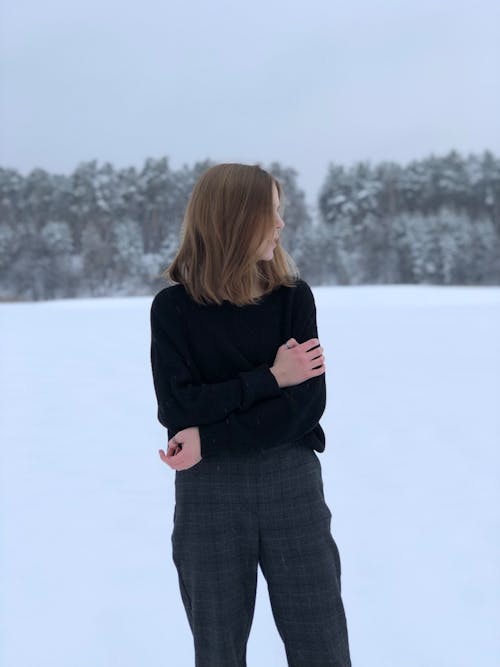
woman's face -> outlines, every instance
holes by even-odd
[[[279,207],[280,203],[278,190],[275,183],[273,181],[273,207],[275,224],[268,238],[264,239],[258,250],[258,259],[263,260],[273,260],[274,248],[276,247],[281,231],[285,224],[281,217],[280,218]]]

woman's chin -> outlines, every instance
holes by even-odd
[[[276,244],[274,244],[269,251],[267,258],[270,260],[272,260],[274,257],[274,251],[276,247]]]
[[[260,257],[260,261],[271,261],[274,257],[274,250],[276,246],[277,245],[273,245],[267,252],[268,253],[264,254]]]

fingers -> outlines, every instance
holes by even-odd
[[[323,349],[318,338],[312,338],[301,344],[296,343],[295,339],[289,339],[284,345],[284,347],[296,347],[297,349],[293,354],[298,356],[305,355],[302,359],[304,366],[304,370],[307,375],[301,380],[303,381],[309,377],[313,377],[325,373],[326,369],[325,362],[325,356],[323,353]],[[291,345],[293,340],[295,344]]]
[[[191,467],[201,460],[201,455],[193,457],[193,440],[188,437],[188,430],[191,432],[192,437],[195,429],[186,429],[179,432],[168,441],[167,451],[159,449],[159,455],[162,461],[174,470],[179,471],[185,470]]]
[[[296,347],[303,348],[307,350],[319,346],[320,342],[318,338],[312,338],[300,344],[296,340],[295,338],[291,338],[284,343],[282,347],[290,349]]]
[[[323,348],[324,347],[320,346],[307,351],[306,352],[307,358],[311,361],[317,361],[323,363],[325,359],[325,355],[323,353]]]
[[[160,449],[159,451],[159,455],[162,461],[167,464],[170,465],[169,459],[164,451],[165,450]]]
[[[170,467],[175,470],[182,469],[184,462],[185,457],[181,448],[177,446],[175,450],[169,447],[166,454],[161,448],[159,451],[159,455],[162,461]]]
[[[323,347],[319,347],[314,349],[307,352],[308,357],[311,364],[312,364],[311,371],[314,371],[314,375],[319,375],[325,372],[326,368],[325,361],[325,356],[323,353]]]
[[[168,456],[163,450],[159,449],[159,454],[162,461],[167,464],[171,468],[176,471],[181,471],[186,470],[192,467],[201,461],[202,457],[201,456],[193,460],[192,456],[189,456],[179,448],[179,453],[173,456]]]
[[[176,441],[176,436],[175,436],[169,440],[167,446],[167,451],[160,449],[159,454],[162,461],[171,467],[172,460],[176,457],[176,461],[178,461],[177,458],[182,451],[182,444]]]
[[[320,345],[320,342],[318,338],[313,338],[301,344],[302,347],[307,351]]]
[[[170,449],[170,447],[174,448],[182,444],[181,442],[177,440],[177,435],[176,433],[168,442],[168,446]]]
[[[182,448],[178,446],[174,447],[168,447],[167,451],[166,452],[160,448],[159,453],[160,457],[167,462],[182,451]]]

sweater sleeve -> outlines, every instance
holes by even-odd
[[[202,458],[221,448],[243,449],[254,448],[268,448],[302,438],[316,427],[326,407],[326,389],[325,372],[297,385],[283,388],[278,396],[271,397],[242,411],[237,411],[229,414],[223,419],[199,426]],[[318,337],[315,300],[309,285],[305,281],[301,281],[294,301],[291,334],[299,343]]]
[[[184,335],[177,324],[178,318],[171,312],[170,326],[166,326],[165,312],[161,313],[156,297],[152,303],[150,312],[151,334],[151,363],[154,387],[158,405],[158,421],[170,431],[174,433],[190,426],[200,426],[226,418],[233,410],[246,410],[258,401],[280,395],[282,390],[268,365],[264,363],[250,370],[240,372],[234,379],[213,383],[195,383]]]

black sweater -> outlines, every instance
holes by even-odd
[[[167,428],[169,440],[181,429],[191,426],[199,426],[202,457],[208,457],[219,450],[256,448],[261,449],[303,439],[306,444],[321,453],[325,448],[325,436],[319,421],[326,407],[326,386],[324,373],[297,385],[280,388],[270,369],[274,362],[278,347],[292,337],[299,343],[318,336],[314,296],[308,284],[303,279],[298,279],[295,287],[281,286],[263,297],[258,304],[239,306],[225,300],[223,304],[198,305],[180,284],[169,286],[157,293],[151,304],[151,362],[154,386],[158,403],[158,421]]]

